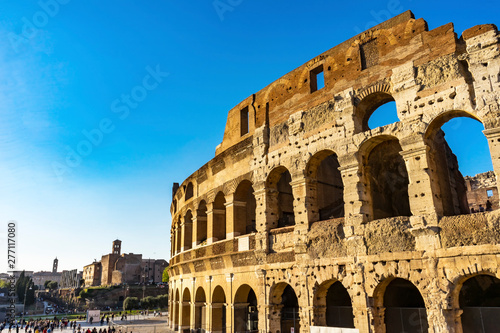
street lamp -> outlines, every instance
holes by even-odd
[[[25,288],[24,298],[23,307],[23,315],[24,317],[25,309],[26,297],[28,289],[29,287],[29,290],[32,290],[32,287],[33,281],[30,279]]]

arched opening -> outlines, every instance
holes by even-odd
[[[291,329],[294,328],[294,332],[300,332],[299,311],[298,299],[293,289],[289,284],[285,288],[281,297],[282,298],[281,303],[282,307],[281,312],[281,332],[291,332]]]
[[[389,283],[385,290],[383,298],[383,305],[385,308],[385,316],[384,320],[387,333],[397,333],[401,332],[414,333],[424,333],[428,331],[428,327],[425,303],[418,289],[410,281],[400,278],[396,278]]]
[[[189,209],[184,217],[184,227],[183,225],[184,231],[183,250],[185,251],[191,249],[192,245],[192,214],[190,210]]]
[[[480,211],[498,209],[498,194],[497,187],[490,185],[496,180],[493,172],[486,173],[493,170],[492,162],[487,140],[483,133],[484,127],[480,121],[468,113],[461,111],[451,111],[441,115],[432,121],[426,133],[426,144],[429,148],[429,160],[431,180],[436,184],[435,194],[440,200],[441,205],[438,209],[443,216],[450,216]]]
[[[189,330],[191,318],[190,317],[191,313],[190,308],[191,300],[190,293],[188,288],[185,288],[183,293],[182,304],[182,312],[181,329],[184,330]]]
[[[196,244],[201,246],[206,245],[207,237],[207,213],[206,215],[207,209],[206,203],[203,199],[199,205],[197,211],[197,217],[196,221],[197,225],[196,238]]]
[[[173,201],[174,215],[177,211],[177,201],[175,198]]]
[[[181,252],[181,243],[182,229],[180,221],[180,217],[179,217],[176,223],[175,234],[176,252],[176,254]]]
[[[399,122],[397,111],[396,102],[392,100],[380,106],[373,112],[368,121],[368,125],[369,129],[373,129],[379,127],[385,126],[394,123]]]
[[[194,328],[199,332],[203,332],[207,330],[206,325],[207,320],[206,319],[206,298],[205,293],[202,287],[199,287],[196,292],[195,297],[195,301]]]
[[[293,207],[293,202],[294,200],[292,188],[290,183],[292,179],[289,171],[283,167],[278,167],[271,172],[266,183],[269,189],[276,190],[275,194],[277,194],[277,204],[275,213],[278,218],[277,222],[272,224],[271,228],[291,226],[295,225],[295,221]]]
[[[174,305],[174,311],[173,316],[174,326],[175,330],[177,330],[179,326],[180,307],[180,294],[178,288],[176,291]]]
[[[239,287],[235,295],[234,306],[234,318],[235,332],[258,332],[258,321],[257,300],[256,295],[252,288],[246,284]]]
[[[316,179],[316,194],[317,206],[320,221],[344,216],[343,184],[341,174],[339,170],[340,165],[337,158],[337,155],[331,151],[321,151],[313,156],[309,163],[308,170],[308,174],[312,179]]]
[[[221,286],[217,286],[214,290],[212,300],[212,332],[219,332],[226,333],[226,299],[224,291]]]
[[[213,242],[218,241],[226,239],[226,208],[225,204],[226,202],[225,197],[223,192],[219,192],[216,196],[214,201],[213,208]]]
[[[354,328],[354,321],[352,305],[350,296],[345,287],[338,281],[331,280],[324,283],[319,287],[315,298],[314,311],[315,325],[320,326],[350,328]]]
[[[235,192],[234,199],[234,236],[248,234],[256,231],[255,219],[256,205],[256,201],[253,193],[254,191],[251,181],[243,180],[238,186]]]
[[[463,333],[475,333],[479,332],[486,333],[491,333],[498,332],[498,321],[500,317],[500,280],[492,276],[482,274],[470,278],[464,282],[460,290],[459,297],[459,306],[463,311],[461,317],[462,327]]]
[[[367,131],[371,129],[400,121],[397,114],[396,104],[393,97],[386,92],[380,91],[371,94],[363,98],[356,107],[356,118],[358,123],[356,127],[360,130],[356,132]]]
[[[190,182],[189,182],[186,188],[185,197],[185,201],[186,201],[193,197],[193,184]]]
[[[401,216],[411,216],[408,191],[409,178],[404,160],[400,153],[402,149],[397,139],[392,137],[383,137],[385,138],[372,139],[371,143],[375,145],[369,152],[365,168],[365,176],[369,187],[372,219],[377,219]]]

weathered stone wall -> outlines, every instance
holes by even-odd
[[[443,138],[441,126],[452,118],[465,116],[483,122],[496,175],[500,170],[500,66],[499,33],[494,25],[481,25],[467,30],[458,39],[451,23],[429,31],[426,22],[407,12],[359,35],[318,56],[246,99],[229,111],[223,141],[217,148],[215,157],[180,184],[173,197],[172,212],[170,279],[170,324],[176,330],[203,328],[211,332],[222,332],[222,317],[226,318],[225,330],[236,331],[241,325],[241,309],[258,309],[258,330],[275,333],[282,331],[282,309],[289,306],[291,288],[297,299],[296,314],[300,319],[300,332],[307,332],[310,325],[328,325],[328,291],[337,281],[343,285],[352,309],[353,325],[362,332],[385,332],[389,294],[401,285],[420,297],[429,332],[461,332],[461,308],[458,300],[462,284],[478,275],[500,276],[500,244],[497,236],[500,217],[496,211],[470,215],[465,201],[465,184],[456,166],[456,160]],[[390,101],[396,102],[398,122],[371,129],[367,124],[371,114],[381,105]],[[342,218],[323,220],[320,213],[324,201],[341,206],[334,211],[342,213]],[[248,222],[248,209],[255,206],[255,230],[245,232],[241,225]],[[252,185],[254,204],[240,195],[241,185]],[[242,135],[241,114],[249,110],[249,132]],[[320,177],[320,171],[327,159],[339,168]],[[314,77],[322,70],[326,86],[315,90]],[[292,226],[278,227],[285,214]],[[192,185],[193,195],[185,195]]]

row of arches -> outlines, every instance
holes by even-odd
[[[170,322],[173,329],[178,330],[193,329],[197,331],[228,332],[259,332],[259,316],[267,316],[261,311],[266,307],[260,306],[257,295],[252,287],[244,283],[237,289],[233,302],[229,301],[223,288],[219,285],[214,288],[211,295],[207,295],[203,287],[198,287],[193,298],[189,288],[184,288],[182,296],[178,288],[172,301]],[[408,280],[401,278],[392,278],[382,282],[376,289],[374,303],[374,313],[380,332],[397,332],[418,333],[427,332],[429,325],[427,319],[426,304],[418,288]],[[490,275],[480,274],[469,278],[461,284],[456,306],[461,310],[461,325],[463,333],[476,332],[479,326],[484,333],[496,332],[497,328],[494,317],[482,318],[481,313],[488,315],[500,315],[500,280]],[[313,326],[355,328],[355,317],[350,294],[341,282],[336,280],[329,280],[314,288]],[[268,318],[280,332],[300,332],[302,312],[296,290],[288,283],[282,282],[273,286],[270,293]]]
[[[426,159],[421,171],[422,177],[430,177],[429,185],[410,199],[409,190],[410,178],[407,164],[412,162],[405,161],[402,147],[398,138],[390,135],[380,135],[367,140],[362,146],[359,157],[361,178],[358,190],[363,193],[360,198],[364,207],[361,211],[367,220],[372,220],[400,216],[419,215],[421,211],[412,212],[411,202],[425,196],[431,196],[424,206],[433,205],[441,217],[469,213],[466,189],[464,179],[458,168],[458,163],[445,139],[440,127],[452,118],[465,116],[463,112],[455,112],[436,118],[436,123],[431,127],[424,142],[426,149],[424,157],[416,156],[415,160]],[[256,202],[253,183],[248,180],[242,180],[234,192],[229,194],[219,191],[211,203],[202,199],[194,210],[189,209],[181,217],[179,213],[173,227],[172,253],[178,253],[201,245],[256,232]],[[308,162],[304,174],[310,184],[315,184],[315,191],[307,198],[312,205],[305,207],[315,213],[311,215],[310,223],[345,216],[344,181],[340,169],[339,158],[334,151],[326,149],[315,153]],[[273,198],[275,204],[270,208],[273,221],[265,221],[268,230],[282,227],[293,226],[295,222],[294,203],[295,199],[292,184],[292,175],[285,166],[278,166],[271,171],[266,180],[265,185],[267,195]],[[414,176],[413,183],[418,184],[424,181]],[[188,188],[192,194],[192,183],[188,183]],[[432,189],[433,193],[426,193]]]

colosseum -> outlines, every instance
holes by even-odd
[[[500,212],[496,201],[492,210],[471,214],[467,200],[467,187],[458,167],[457,159],[444,139],[442,125],[455,117],[469,117],[482,123],[492,159],[493,175],[500,175],[500,36],[495,25],[485,24],[470,28],[458,36],[451,23],[429,31],[426,21],[408,11],[358,35],[321,54],[244,100],[229,111],[222,143],[216,147],[215,157],[173,189],[171,241],[169,324],[171,329],[180,332],[261,332],[268,333],[337,332],[498,332],[500,325]],[[373,129],[368,122],[375,110],[388,102],[395,102],[399,121]]]

